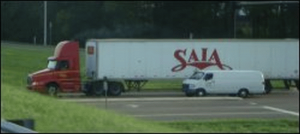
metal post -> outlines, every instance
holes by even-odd
[[[105,93],[105,109],[107,109],[107,93],[108,87],[107,78],[108,77],[104,76],[104,83],[103,84],[104,88],[103,86]]]
[[[34,36],[33,39],[34,45],[36,45],[36,36]]]
[[[44,46],[48,45],[47,44],[47,1],[44,1]]]

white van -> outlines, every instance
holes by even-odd
[[[182,88],[183,92],[185,92],[186,96],[204,96],[208,94],[222,94],[237,95],[244,98],[248,96],[250,94],[265,94],[264,78],[263,74],[259,71],[245,70],[208,70],[206,71],[195,71],[193,75],[189,78],[184,80]]]

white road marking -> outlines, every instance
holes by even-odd
[[[154,117],[169,116],[207,116],[211,115],[215,116],[220,115],[257,115],[268,114],[266,115],[272,114],[276,114],[276,112],[236,112],[232,113],[234,112],[230,112],[228,113],[186,113],[170,114],[172,113],[168,114],[151,114],[137,115],[133,115],[131,116],[140,117]]]
[[[295,112],[282,109],[272,107],[268,106],[263,106],[263,108],[275,111],[279,112],[293,115],[298,116],[299,116],[299,113]]]
[[[133,108],[137,108],[139,106],[134,104],[132,104],[127,105]]]
[[[257,105],[257,103],[253,102],[248,103],[251,105]]]
[[[242,98],[238,97],[192,97],[194,98],[188,97],[158,97],[160,98],[153,97],[147,98],[107,98],[108,103],[109,102],[118,101],[167,101],[184,100],[243,100]],[[62,101],[77,102],[101,102],[106,100],[103,98],[97,98],[95,99],[61,99]]]

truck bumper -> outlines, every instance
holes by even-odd
[[[182,89],[182,91],[188,94],[194,94],[195,92],[195,90],[188,88],[190,87],[186,84],[183,84]]]
[[[45,93],[45,88],[42,86],[37,86],[27,85],[26,87],[28,90],[35,91],[42,93]]]

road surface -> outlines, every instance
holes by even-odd
[[[63,98],[60,100],[94,106],[101,109],[108,109],[123,114],[131,115],[138,118],[160,121],[191,120],[220,119],[255,119],[253,118],[262,119],[286,118],[299,120],[299,92],[296,90],[274,90],[271,94],[265,95],[256,95],[244,99],[239,97],[219,96],[191,97],[187,97],[181,92],[163,92],[159,93],[155,92],[131,92],[118,97],[110,97],[105,100],[105,97],[99,98]]]

